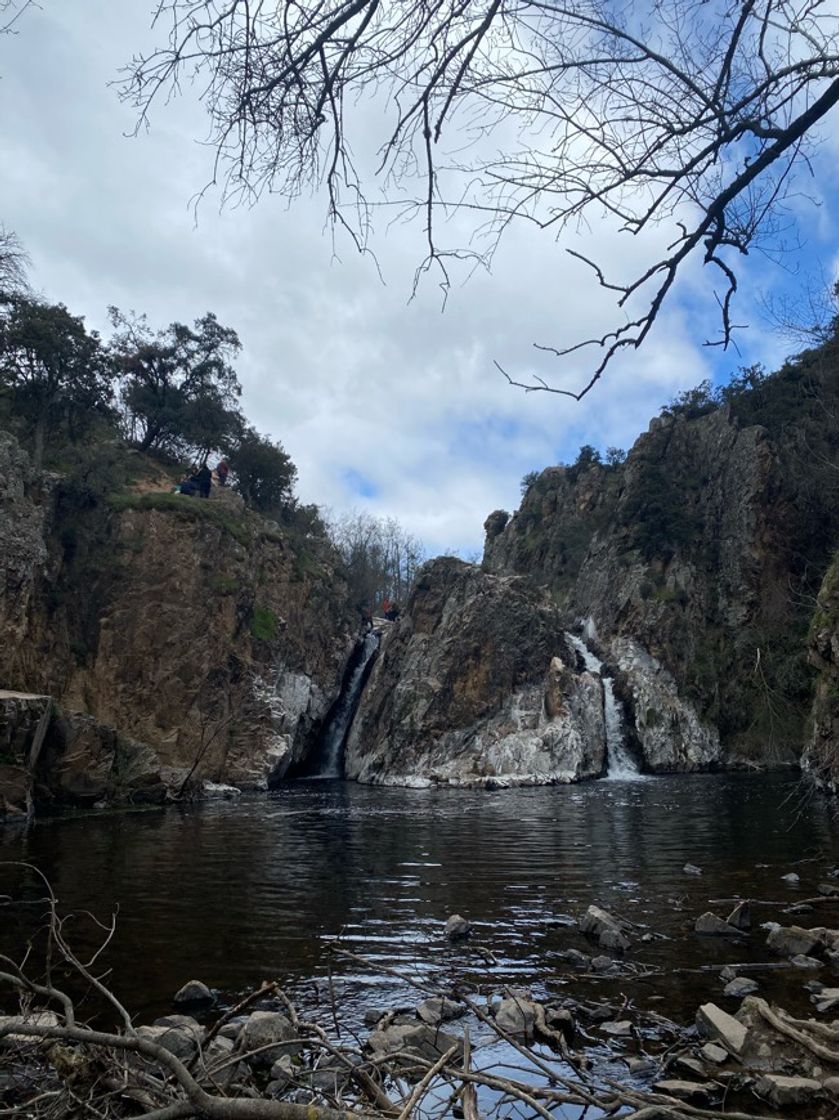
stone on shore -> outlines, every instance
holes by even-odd
[[[197,1030],[175,1026],[154,1025],[137,1027],[137,1034],[140,1038],[158,1045],[183,1061],[190,1061],[197,1052],[202,1031],[199,1027]]]
[[[713,1041],[719,1042],[732,1054],[739,1055],[745,1043],[747,1034],[747,1028],[735,1018],[712,1003],[706,1003],[699,1008],[696,1017],[696,1025],[699,1033]]]
[[[462,1017],[466,1012],[466,1008],[460,1004],[444,997],[435,997],[423,1001],[417,1008],[417,1016],[428,1024],[433,1026],[446,1021],[450,1021]]]
[[[811,997],[816,1004],[817,1011],[821,1013],[832,1012],[839,1009],[839,988],[822,988],[817,994]]]
[[[810,1103],[822,1093],[822,1086],[820,1082],[812,1078],[780,1075],[776,1074],[766,1074],[758,1080],[755,1086],[755,1093],[777,1108],[793,1107]]]
[[[497,1026],[509,1035],[533,1037],[538,1012],[536,1004],[530,999],[520,997],[501,1000],[495,1012],[495,1021]]]
[[[248,1018],[240,1030],[237,1041],[237,1048],[250,1065],[257,1068],[270,1068],[283,1054],[294,1055],[301,1053],[302,1045],[298,1042],[292,1042],[297,1038],[298,1032],[289,1019],[281,1012],[255,1011]],[[259,1049],[260,1053],[250,1053]]]
[[[744,977],[735,977],[724,987],[724,995],[733,998],[741,999],[757,991],[759,986],[754,980]]]
[[[709,1042],[702,1046],[699,1052],[702,1058],[706,1061],[716,1064],[721,1064],[728,1060],[729,1054],[725,1048],[713,1042]]]
[[[382,1057],[399,1052],[413,1053],[430,1062],[435,1062],[452,1047],[456,1047],[458,1052],[454,1059],[456,1062],[462,1053],[462,1042],[440,1030],[431,1027],[424,1023],[394,1024],[382,1030],[372,1032],[368,1039],[368,1045],[376,1057]]]
[[[707,936],[722,936],[739,938],[745,936],[741,930],[731,925],[711,912],[706,912],[695,920],[695,933]]]
[[[658,1092],[689,1102],[707,1102],[712,1094],[714,1087],[711,1082],[697,1082],[675,1079],[668,1079],[653,1083],[653,1089]]]

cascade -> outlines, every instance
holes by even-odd
[[[366,679],[368,667],[379,646],[380,634],[372,628],[366,635],[351,663],[352,667],[342,689],[339,699],[326,728],[319,756],[320,764],[313,777],[341,777],[343,772],[343,748],[353,720]]]
[[[615,780],[639,780],[642,776],[635,760],[627,747],[624,716],[622,704],[614,692],[614,683],[612,678],[603,674],[605,666],[588,647],[583,639],[570,633],[565,633],[569,642],[582,658],[586,670],[601,678],[603,689],[604,717],[607,754],[607,778]],[[584,629],[585,636],[591,638],[593,629],[589,620]]]

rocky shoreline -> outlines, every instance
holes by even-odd
[[[71,998],[45,982],[32,980],[7,958],[0,969],[0,1007],[10,1012],[15,988],[21,1001],[16,1013],[0,1016],[0,1104],[22,1116],[69,1115],[54,1110],[59,1101],[84,1100],[106,1117],[275,1117],[279,1120],[335,1120],[336,1114],[407,1118],[449,1098],[448,1114],[469,1120],[500,1115],[510,1098],[546,1116],[562,1105],[590,1106],[647,1120],[704,1116],[827,1116],[839,1101],[839,868],[826,867],[816,874],[816,894],[757,924],[752,915],[775,905],[739,898],[728,912],[713,908],[692,918],[693,933],[730,945],[730,964],[708,973],[707,995],[690,1022],[676,1022],[644,1001],[644,981],[654,969],[633,960],[633,947],[661,936],[593,904],[564,924],[588,952],[568,947],[566,981],[557,993],[480,981],[451,971],[443,985],[378,966],[399,988],[398,1001],[357,1014],[342,1007],[340,980],[320,984],[318,999],[292,999],[273,981],[235,999],[192,980],[173,997],[173,1012],[137,1027],[120,1003],[72,954],[51,900],[53,948],[77,979],[96,985],[104,1008],[92,1026],[80,1026]],[[805,1017],[793,1015],[760,995],[763,976],[781,969],[796,973],[811,1010]],[[468,920],[453,914],[438,937],[485,955]],[[351,964],[376,971],[377,965],[346,950],[338,939],[331,950]],[[584,983],[595,976],[608,997],[592,999]],[[766,959],[742,961],[761,946]],[[235,1102],[259,1102],[255,1111]],[[700,871],[686,864],[686,876]]]

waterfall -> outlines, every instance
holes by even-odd
[[[352,659],[349,674],[343,685],[340,697],[325,730],[322,746],[319,753],[320,763],[314,777],[341,777],[343,773],[343,748],[355,714],[366,679],[368,667],[379,646],[380,636],[378,632],[370,629]]]
[[[603,687],[603,705],[606,741],[607,765],[606,777],[615,780],[637,780],[642,777],[636,762],[626,745],[626,734],[623,708],[614,691],[614,683],[611,677],[603,675],[604,665],[588,647],[583,639],[570,633],[566,633],[567,640],[580,655],[587,671],[600,677]],[[588,622],[583,632],[588,637],[592,634],[593,628]]]

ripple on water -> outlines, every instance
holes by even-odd
[[[592,949],[564,916],[581,914],[591,901],[614,909],[667,938],[633,947],[633,960],[661,966],[668,974],[644,985],[646,996],[665,995],[671,1011],[691,1017],[699,998],[707,998],[708,975],[683,973],[674,981],[669,970],[730,960],[730,949],[685,932],[710,899],[748,895],[781,900],[797,896],[778,881],[793,865],[820,852],[834,860],[836,829],[826,806],[816,798],[800,813],[790,777],[698,776],[500,791],[382,789],[332,781],[294,783],[268,796],[178,810],[74,818],[41,824],[26,838],[0,835],[0,859],[27,858],[45,871],[65,907],[106,916],[119,904],[119,928],[108,959],[116,987],[129,1004],[141,1011],[168,1009],[171,993],[194,974],[223,990],[238,991],[274,976],[294,990],[331,971],[350,1005],[361,1007],[368,989],[404,1002],[405,987],[375,974],[376,966],[396,967],[431,982],[463,972],[480,982],[563,983],[566,976],[560,954],[569,948]],[[442,937],[442,922],[457,911],[475,924],[474,941],[450,946]],[[0,948],[21,947],[27,930],[22,908],[0,928]],[[816,884],[823,863],[798,865],[804,891]],[[333,952],[337,940],[371,961],[368,969]],[[0,895],[18,889],[20,874],[0,870]],[[686,861],[702,867],[702,876],[684,875]],[[743,950],[760,957],[760,937]]]

